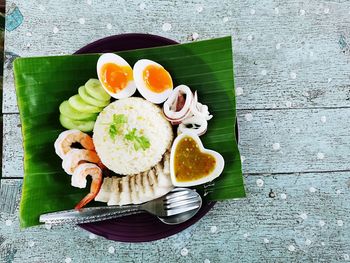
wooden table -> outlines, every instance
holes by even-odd
[[[350,67],[350,3],[345,1],[294,0],[290,1],[218,0],[161,1],[157,0],[124,1],[70,0],[54,1],[16,0],[7,2],[8,14],[16,5],[25,19],[17,28],[6,31],[3,97],[3,160],[0,196],[0,262],[236,262],[341,262],[350,261]],[[23,173],[22,161],[23,157],[20,124],[13,80],[12,61],[15,56],[30,56],[70,54],[86,44],[103,37],[127,32],[144,32],[169,37],[182,43],[228,35],[233,35],[236,90],[241,152],[248,198],[218,203],[212,211],[199,222],[181,233],[166,239],[150,243],[135,244],[117,243],[93,235],[77,227],[53,227],[49,230],[43,226],[21,230],[19,226],[18,211]]]

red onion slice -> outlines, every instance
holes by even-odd
[[[178,122],[182,120],[188,116],[190,108],[192,103],[193,97],[193,95],[189,87],[185,85],[179,85],[174,89],[169,97],[165,102],[163,106],[163,111],[165,116],[169,121],[174,122]]]

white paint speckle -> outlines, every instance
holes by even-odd
[[[326,116],[321,116],[321,122],[324,123],[328,120],[327,119]]]
[[[299,12],[301,16],[305,15],[306,11],[305,13],[305,10],[301,9]]]
[[[325,14],[328,14],[330,10],[328,9],[330,8],[325,8],[324,11]]]
[[[223,20],[224,24],[225,23],[229,21],[229,18],[228,17],[224,17]]]
[[[11,226],[12,225],[12,221],[9,219],[5,221],[6,226]]]
[[[170,31],[172,27],[170,23],[164,23],[162,27],[162,30],[166,32],[166,31]]]
[[[281,48],[281,43],[277,43],[275,47],[277,50]]]
[[[320,245],[325,246],[325,243],[323,242],[320,243],[322,244]]]
[[[85,24],[85,18],[79,18],[79,20],[78,20],[80,24]]]
[[[189,251],[188,250],[187,248],[182,248],[180,253],[181,253],[182,256],[187,256]]]
[[[212,233],[216,233],[217,231],[217,227],[215,226],[211,226],[210,231]]]
[[[247,39],[248,41],[252,41],[253,39],[253,35],[248,35]]]
[[[310,57],[313,57],[314,56],[314,52],[312,51],[309,52]]]
[[[276,151],[280,149],[280,143],[273,143],[272,148],[274,148],[272,149]]]
[[[325,226],[326,222],[325,224],[325,221],[321,220],[319,222],[319,226],[321,227]]]
[[[106,26],[106,28],[110,30],[111,28],[112,30],[112,24],[108,23]]]
[[[343,224],[344,224],[342,220],[337,220],[337,225],[339,226],[343,226]]]
[[[56,26],[53,28],[53,33],[56,34],[60,31],[59,30]]]
[[[89,235],[89,239],[96,239],[97,237],[95,234],[91,233]]]
[[[45,11],[45,7],[44,6],[40,4],[39,6],[38,6],[41,11]]]
[[[288,248],[288,250],[292,252],[296,250],[294,249],[296,249],[294,245],[289,245]]]
[[[236,90],[236,96],[244,95],[243,94],[243,88],[239,87],[236,87],[235,92]]]
[[[309,191],[312,193],[316,192],[317,189],[313,187],[311,187],[310,186]]]
[[[197,12],[200,13],[203,11],[203,6],[197,6],[196,9]]]
[[[342,193],[342,192],[339,188],[337,191],[336,189],[336,194],[338,194],[338,195]]]
[[[115,252],[115,248],[112,246],[111,245],[108,249],[108,251],[110,254],[114,254]]]
[[[254,9],[251,9],[250,12],[251,15],[254,15],[256,13]]]
[[[199,36],[200,35],[196,32],[195,31],[192,35],[192,39],[195,40],[197,40]]]
[[[210,263],[210,260],[209,259],[205,259],[204,262],[205,263]]]
[[[272,108],[277,108],[277,107],[276,103],[273,103],[272,106]]]
[[[32,240],[28,242],[28,246],[31,247],[35,246],[34,245],[34,242]]]
[[[298,216],[304,220],[306,220],[308,217],[306,213],[302,213]]]
[[[265,69],[261,71],[261,75],[265,75],[263,76],[267,75],[267,69],[266,71]]]
[[[306,238],[305,243],[307,246],[311,245],[312,241],[309,239],[307,239]]]
[[[295,72],[290,72],[290,76],[292,79],[296,79],[297,75]]]
[[[245,117],[246,121],[250,121],[249,122],[253,120],[253,115],[251,113],[247,113],[246,115],[245,113]]]
[[[46,222],[45,227],[48,231],[49,230],[53,227],[52,226],[51,224],[47,224]]]
[[[296,128],[295,131],[296,133],[300,133],[301,129],[300,131],[300,128]]]
[[[256,185],[259,187],[263,187],[264,183],[265,182],[261,179],[257,179],[256,181]]]
[[[85,2],[89,5],[92,5],[92,0],[88,0]]]
[[[350,256],[347,254],[343,254],[344,261],[345,260],[349,260],[350,258]]]
[[[283,193],[280,195],[281,199],[285,200],[287,197],[288,196],[284,193]]]
[[[144,3],[140,3],[139,8],[141,10],[145,10],[146,6],[146,4]]]
[[[71,263],[72,261],[72,259],[70,257],[66,257],[65,259],[65,263]]]
[[[274,10],[275,15],[276,14],[279,14],[279,9],[276,7]]]
[[[318,153],[317,154],[317,159],[324,159],[325,156],[324,153],[320,152]]]
[[[251,235],[248,233],[246,233],[243,235],[245,239],[246,238],[247,238]]]
[[[27,43],[26,46],[28,48],[32,45],[29,43]]]
[[[292,108],[292,102],[290,101],[286,101],[285,103],[286,107],[290,108],[291,106]]]
[[[328,82],[329,84],[332,80],[332,78],[328,78]]]
[[[243,163],[246,159],[246,157],[242,155],[241,156],[241,163]]]
[[[31,32],[27,32],[26,35],[27,36],[29,37],[33,35],[32,34]]]
[[[264,238],[263,242],[266,244],[268,244],[270,242],[269,239],[265,238]]]

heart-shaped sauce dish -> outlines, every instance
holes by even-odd
[[[198,135],[190,132],[185,132],[177,136],[172,145],[170,159],[170,173],[172,182],[174,186],[183,187],[187,187],[204,184],[213,180],[221,174],[224,168],[224,158],[218,152],[204,148],[204,147]]]

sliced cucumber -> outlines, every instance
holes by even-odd
[[[83,132],[88,132],[92,131],[94,127],[95,121],[90,121],[74,120],[65,116],[61,114],[60,115],[59,119],[62,126],[67,129],[75,129],[79,130]]]
[[[68,99],[70,106],[74,108],[75,110],[86,113],[97,113],[101,112],[103,108],[94,106],[87,103],[79,96],[81,95],[75,95],[71,97]]]
[[[70,105],[68,101],[65,101],[61,103],[59,107],[59,110],[61,114],[74,120],[78,120],[95,121],[97,117],[97,114],[93,113],[85,113],[78,111],[72,107]]]
[[[81,86],[78,90],[78,92],[80,96],[83,100],[89,104],[99,107],[103,107],[107,106],[110,102],[109,100],[103,101],[96,99],[95,98],[90,96],[87,92],[85,86]]]
[[[88,94],[92,97],[99,100],[105,101],[110,99],[110,95],[105,91],[101,84],[99,80],[95,79],[90,79],[85,83],[85,87]]]

